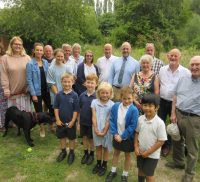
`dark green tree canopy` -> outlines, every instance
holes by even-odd
[[[14,35],[19,35],[25,40],[32,42],[39,41],[45,43],[50,43],[56,46],[60,46],[61,43],[66,42],[70,43],[84,41],[91,43],[94,41],[97,42],[100,40],[100,31],[98,31],[98,25],[95,13],[93,8],[89,8],[87,3],[84,5],[82,0],[22,0],[15,0],[11,1],[6,1],[10,8],[5,8],[0,11],[0,27],[4,27],[0,31],[0,35],[7,35],[10,37]]]

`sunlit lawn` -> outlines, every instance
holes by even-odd
[[[59,142],[53,134],[46,132],[46,138],[39,138],[39,127],[35,127],[32,132],[32,137],[34,140],[35,146],[31,152],[26,151],[28,147],[23,136],[16,137],[16,133],[15,129],[10,129],[8,135],[4,138],[0,136],[0,181],[3,182],[41,182],[60,182],[64,181],[69,182],[98,182],[105,181],[105,176],[99,177],[91,173],[93,167],[95,163],[90,166],[80,164],[81,156],[82,158],[83,148],[80,143],[80,139],[77,140],[75,154],[76,156],[74,164],[68,166],[66,158],[63,162],[59,163],[56,162],[56,158],[59,152]],[[156,178],[158,182],[173,182],[180,181],[183,171],[177,170],[170,170],[163,165],[172,157],[168,157],[167,159],[161,159],[157,168],[156,173]],[[137,171],[135,158],[133,153],[131,167],[129,175],[129,181],[133,182],[137,181]],[[118,182],[120,181],[120,177],[122,173],[123,167],[123,162],[124,156],[121,154],[118,171],[118,175],[115,181]],[[200,164],[198,161],[197,171],[196,182],[200,179]],[[108,165],[109,165],[108,169],[110,169],[111,163],[110,159]]]

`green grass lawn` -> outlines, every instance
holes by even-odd
[[[80,164],[81,159],[83,151],[83,147],[80,143],[80,139],[77,140],[75,155],[76,155],[75,162],[70,166],[67,165],[67,161],[66,158],[63,162],[59,163],[56,162],[56,158],[59,152],[59,142],[53,134],[46,132],[46,138],[39,138],[39,128],[38,126],[32,130],[32,137],[34,140],[35,148],[34,146],[32,152],[28,152],[27,149],[28,147],[23,136],[16,137],[16,129],[10,129],[8,134],[5,138],[1,137],[0,138],[0,182],[34,182],[36,181],[41,182],[60,182],[64,181],[69,182],[98,182],[105,181],[105,176],[101,177],[92,174],[91,172],[95,162],[90,166]],[[163,165],[172,157],[168,157],[167,159],[163,158],[160,161],[155,174],[157,181],[162,182],[172,181],[176,182],[180,181],[183,171],[177,170],[170,170]],[[133,182],[137,181],[137,171],[135,159],[134,154],[132,154],[132,160],[131,167],[129,175],[129,181]],[[120,182],[120,176],[122,172],[123,168],[123,162],[124,156],[121,154],[118,171],[118,175],[115,182]],[[196,182],[200,179],[200,164],[198,161],[196,180]],[[111,158],[108,164],[108,171],[111,166]]]
[[[39,138],[39,131],[38,126],[32,130],[32,134],[34,141],[35,146],[32,152],[27,152],[28,147],[23,136],[16,137],[16,133],[15,129],[10,129],[8,135],[4,138],[0,136],[0,182],[36,182],[34,181],[43,182],[60,182],[64,181],[69,182],[71,181],[76,182],[98,182],[105,181],[105,177],[98,177],[97,175],[93,175],[91,171],[95,163],[91,166],[81,165],[80,162],[82,155],[83,151],[83,147],[80,143],[80,139],[77,140],[76,148],[75,152],[76,156],[74,164],[71,166],[67,165],[66,158],[63,162],[59,163],[56,162],[56,158],[59,152],[59,142],[53,134],[46,132],[46,138]],[[168,169],[163,165],[171,158],[170,156],[166,159],[161,159],[155,173],[156,178],[158,182],[176,182],[180,181],[183,171],[177,170],[172,170]],[[182,64],[187,67],[190,59],[194,55],[199,54],[199,51],[191,49],[192,50],[182,50]],[[99,46],[85,45],[83,48],[82,55],[86,49],[90,49],[94,52],[95,58],[95,62],[98,57],[103,56],[103,47]],[[132,156],[132,162],[129,177],[129,181],[133,182],[137,181],[137,171],[135,159],[134,154]],[[123,168],[123,155],[121,155],[119,165],[118,171],[118,175],[115,182],[119,182],[120,178]],[[132,56],[138,59],[143,55],[144,51],[143,49],[133,49]],[[200,181],[200,163],[199,161],[196,170],[197,174],[195,178],[196,182]],[[167,65],[166,53],[161,53],[161,58]],[[120,57],[120,49],[114,49],[114,54]],[[111,163],[111,159],[108,164],[108,170],[110,169]]]

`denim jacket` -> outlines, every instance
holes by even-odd
[[[29,91],[32,97],[33,96],[40,96],[41,94],[41,81],[40,70],[35,58],[32,58],[30,62],[28,64],[27,62],[26,69],[26,78],[28,86]],[[45,76],[47,75],[48,67],[48,62],[44,59],[42,59],[44,71],[45,72]]]

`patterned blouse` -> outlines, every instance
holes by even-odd
[[[136,93],[137,99],[140,103],[141,101],[141,100],[144,95],[144,94],[149,93],[154,93],[154,85],[155,75],[154,73],[147,78],[143,78],[138,72],[136,75],[135,73],[134,82],[134,90]]]

